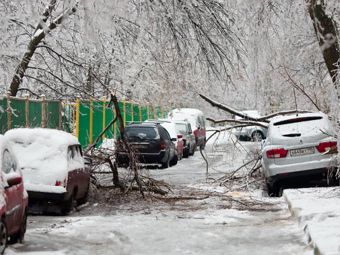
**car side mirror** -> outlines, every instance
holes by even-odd
[[[178,134],[177,137],[179,139],[183,138],[183,135],[182,134]]]
[[[177,138],[171,138],[172,143],[173,142],[176,142],[177,140]]]
[[[8,186],[5,188],[8,188],[22,183],[22,177],[20,176],[14,176],[7,179]]]

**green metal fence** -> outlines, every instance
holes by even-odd
[[[2,97],[0,100],[0,133],[2,134],[8,130],[13,128],[26,127],[45,127],[58,129],[62,129],[61,111],[62,109],[60,101],[46,100],[43,98],[40,100],[34,100],[27,98],[22,98]]]
[[[87,145],[92,143],[115,117],[115,111],[112,106],[108,106],[108,102],[104,99],[100,101],[92,100],[77,100],[76,105],[76,118],[75,122],[76,134],[81,144],[86,147]],[[135,102],[127,101],[122,101],[118,102],[125,126],[133,122],[141,122],[151,118],[162,118],[166,117],[166,113],[160,108],[162,107],[143,106]],[[114,138],[119,136],[119,122],[118,122],[105,132],[101,139],[106,138]]]
[[[82,146],[85,147],[93,142],[115,117],[115,111],[111,105],[110,107],[104,97],[103,100],[78,100],[75,102],[70,102],[51,100],[45,100],[44,98],[37,100],[28,98],[1,97],[0,100],[0,133],[3,134],[9,129],[23,127],[42,127],[60,129],[73,134],[77,136]],[[123,100],[119,102],[119,107],[123,117],[124,125],[125,126],[133,122],[141,122],[147,119],[164,118],[166,114],[161,107],[155,107],[151,105],[142,105],[135,102]],[[117,122],[105,132],[101,139],[108,138],[114,138],[119,136],[119,123]]]

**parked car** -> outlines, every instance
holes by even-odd
[[[196,146],[195,137],[192,132],[190,123],[186,121],[182,121],[177,120],[173,121],[175,122],[177,133],[178,133],[182,134],[183,138],[183,147],[184,145],[183,153],[183,157],[186,158],[190,156],[188,155],[194,155]]]
[[[333,169],[337,166],[336,158],[337,150],[337,142],[334,135],[335,134],[330,122],[328,116],[320,112],[314,113],[297,114],[277,117],[270,121],[267,138],[263,145],[262,152],[262,164],[267,185],[269,195],[279,196],[284,185],[298,181],[320,180],[328,176]]]
[[[4,136],[9,140],[14,152],[18,157],[18,162],[24,177],[24,181],[29,197],[29,205],[33,206],[37,204],[46,207],[53,205],[57,205],[60,209],[62,214],[67,214],[72,210],[76,202],[78,205],[87,202],[90,179],[89,168],[85,167],[81,147],[77,138],[70,134],[59,130],[36,128],[32,129],[26,128],[20,128],[7,131]]]
[[[171,138],[175,145],[177,158],[180,160],[183,158],[184,148],[183,134],[177,131],[175,123],[169,119],[158,119],[156,120],[146,120],[145,123],[158,123],[167,130]]]
[[[177,108],[179,109],[174,109],[168,113],[168,118],[175,121],[176,120],[188,121],[191,125],[192,130],[195,137],[196,146],[203,148],[205,147],[206,139],[205,116],[204,118],[203,112],[197,109],[191,108]]]
[[[22,175],[17,163],[17,159],[10,146],[7,140],[1,134],[0,139],[0,161],[1,159],[0,187],[0,253],[3,254],[8,240],[12,243],[23,241],[26,230],[27,220],[27,216],[28,196],[24,186]]]
[[[128,143],[134,151],[135,154],[138,158],[139,162],[147,164],[160,164],[164,168],[177,164],[177,158],[175,146],[172,139],[166,129],[158,123],[152,123],[131,124],[127,126],[124,130],[124,136]],[[129,159],[128,155],[127,150],[124,146],[121,139],[119,139],[117,145],[117,162],[119,166],[125,165],[129,164]]]
[[[267,134],[267,128],[266,128],[259,126],[247,126],[245,127],[239,127],[233,130],[233,134],[241,141],[260,141],[266,138]],[[254,118],[258,118],[261,117],[258,111],[254,110],[249,110],[247,111],[242,111],[242,113],[246,115]],[[235,116],[235,120],[242,120],[244,119],[238,116]]]

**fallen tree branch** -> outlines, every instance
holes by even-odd
[[[260,126],[264,128],[268,128],[268,125],[265,124],[260,122],[247,120],[241,120],[229,119],[215,120],[209,117],[206,118],[206,119],[216,124],[221,123],[226,123],[224,122],[230,123],[245,124],[243,125],[250,126]]]

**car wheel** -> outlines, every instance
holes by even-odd
[[[64,202],[61,206],[61,213],[64,215],[68,214],[75,206],[75,204],[74,193],[72,193],[69,199]]]
[[[197,145],[193,146],[191,153],[188,154],[191,156],[193,156],[195,154],[196,146]]]
[[[89,186],[86,192],[83,197],[77,200],[77,206],[85,204],[88,200],[89,196]]]
[[[170,165],[170,155],[166,162],[162,162],[161,165],[161,169],[165,169],[169,167]]]
[[[188,158],[190,153],[190,144],[189,147],[184,149],[183,154],[183,158]]]
[[[7,228],[2,218],[0,221],[0,254],[4,254],[4,252],[7,246],[8,237],[7,236]]]
[[[282,185],[278,184],[280,183],[275,183],[271,184],[267,183],[267,186],[268,196],[273,197],[278,197],[282,196],[283,189]]]
[[[26,233],[27,223],[27,212],[25,209],[25,211],[22,223],[18,232],[10,237],[10,243],[14,244],[15,243],[20,242],[18,243],[23,243],[25,234]]]
[[[170,162],[170,166],[172,166],[177,165],[178,161],[178,157],[176,154]]]
[[[264,134],[263,136],[262,132],[258,131],[254,131],[251,136],[252,141],[257,142],[262,141],[264,138]]]

